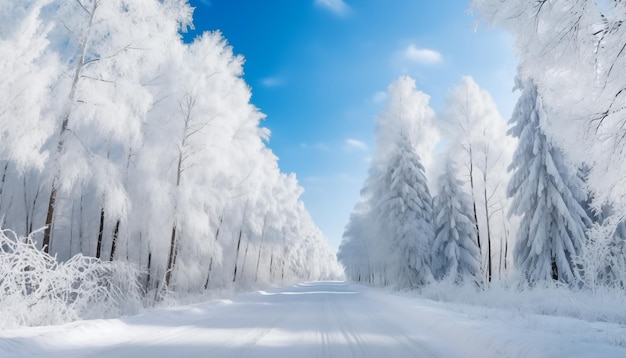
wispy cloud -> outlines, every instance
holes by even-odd
[[[377,91],[372,98],[372,101],[377,104],[380,104],[385,102],[387,98],[388,97],[387,92],[383,91]]]
[[[350,12],[350,7],[342,0],[315,0],[315,5],[319,7],[330,11],[334,14],[338,16],[347,16]]]
[[[285,82],[285,80],[279,77],[266,77],[261,80],[261,83],[264,87],[271,88],[282,86]]]
[[[326,152],[331,151],[331,147],[326,143],[322,142],[318,142],[318,143],[311,144],[305,143],[301,143],[299,144],[300,148],[305,149],[313,149],[319,151]]]
[[[367,144],[362,141],[355,139],[351,138],[347,138],[345,141],[345,145],[346,149],[350,151],[353,150],[366,151],[369,149],[368,148]]]
[[[443,58],[441,54],[435,50],[424,48],[419,48],[414,44],[410,44],[405,48],[403,49],[401,55],[404,61],[417,64],[426,65],[431,65],[436,64],[441,62]]]

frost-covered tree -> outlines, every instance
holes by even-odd
[[[401,77],[389,86],[389,98],[386,109],[376,118],[376,153],[361,195],[361,202],[356,206],[346,230],[340,250],[339,256],[351,278],[386,285],[405,287],[423,285],[432,279],[430,264],[430,249],[434,235],[432,223],[432,201],[423,166],[416,148],[420,148],[428,158],[437,137],[437,132],[432,123],[434,113],[428,104],[429,97],[416,89],[414,79]]]
[[[294,176],[281,173],[275,155],[265,146],[270,132],[259,125],[264,115],[250,102],[251,91],[243,79],[243,57],[235,55],[220,32],[202,34],[189,43],[183,43],[179,32],[190,24],[192,9],[186,0],[74,0],[0,1],[0,49],[4,50],[0,65],[7,71],[0,74],[0,123],[2,127],[0,150],[0,224],[24,235],[47,224],[46,232],[33,236],[61,262],[79,254],[111,261],[124,261],[139,265],[146,273],[140,278],[144,291],[154,293],[199,291],[227,285],[241,286],[340,277],[341,271],[325,240],[299,199],[302,189]],[[233,283],[233,265],[241,265]]]
[[[503,28],[512,34],[522,77],[533,78],[542,96],[549,119],[543,126],[543,130],[574,160],[584,162],[589,166],[588,185],[592,192],[595,210],[599,210],[604,203],[612,203],[617,216],[623,218],[626,213],[626,186],[622,185],[622,180],[626,175],[626,108],[623,104],[626,98],[626,24],[626,3],[622,1],[570,0],[531,1],[521,0],[474,0],[472,5],[487,22]]]
[[[84,192],[88,193],[83,199],[96,203],[101,221],[127,217],[129,204],[121,179],[123,174],[116,162],[117,158],[127,158],[122,152],[130,146],[138,146],[141,141],[141,124],[153,101],[145,84],[159,60],[161,52],[174,41],[179,41],[178,30],[191,20],[191,10],[185,1],[177,2],[178,11],[173,11],[172,2],[114,0],[110,1],[92,0],[51,1],[41,13],[44,23],[54,27],[47,38],[63,65],[63,71],[69,75],[60,77],[51,94],[58,106],[53,112],[56,116],[56,137],[49,140],[51,160],[46,169],[50,187],[43,242],[44,250],[50,250],[53,231],[66,235],[73,227],[65,221],[72,209],[62,203],[71,203]],[[103,228],[91,228],[89,233],[97,237]],[[186,8],[186,17],[180,17]]]
[[[454,161],[448,157],[444,169],[437,182],[438,192],[434,199],[435,239],[432,248],[432,269],[435,279],[442,279],[449,276],[456,282],[461,282],[465,280],[472,280],[478,283],[482,282],[480,259],[480,252],[478,248],[476,227],[472,210],[471,198],[463,190],[463,182],[457,178],[457,172]]]
[[[21,170],[30,167],[42,168],[48,154],[40,149],[54,128],[46,108],[51,104],[45,100],[53,82],[60,74],[57,58],[50,51],[47,36],[51,29],[39,18],[45,1],[11,1],[2,5],[0,19],[0,54],[0,68],[4,69],[0,72],[0,123],[2,142],[0,149],[0,175],[5,179],[8,163],[12,162]],[[0,204],[2,201],[2,188],[0,187]],[[5,184],[3,179],[0,185]]]
[[[456,152],[459,165],[464,169],[472,204],[473,214],[476,224],[478,245],[483,259],[481,260],[487,280],[491,281],[495,274],[496,253],[505,249],[507,245],[509,228],[505,213],[508,204],[504,187],[509,177],[506,166],[510,159],[514,142],[512,138],[506,136],[506,123],[500,115],[491,95],[479,86],[471,76],[464,76],[459,84],[453,87],[448,94],[445,107],[438,119],[447,137],[450,149]]]
[[[522,92],[510,121],[512,125],[509,134],[519,139],[518,147],[515,151],[510,169],[513,173],[507,189],[508,195],[513,198],[510,213],[521,216],[514,256],[515,264],[531,283],[550,279],[572,284],[579,280],[579,273],[573,258],[579,254],[586,237],[585,232],[590,220],[581,204],[587,199],[581,178],[577,174],[577,170],[568,163],[562,151],[551,142],[542,129],[542,124],[547,120],[541,97],[532,80],[523,81],[518,79],[517,83]]]
[[[390,251],[390,259],[395,264],[390,266],[391,274],[395,279],[397,284],[403,287],[410,287],[419,286],[429,282],[432,276],[430,266],[430,249],[434,235],[432,217],[432,199],[428,186],[423,167],[419,158],[406,135],[400,135],[395,149],[382,172],[380,190],[382,197],[374,199],[374,211],[377,224],[379,240],[384,240]]]
[[[369,208],[365,208],[365,203],[361,202],[355,206],[352,212],[347,225],[343,234],[343,239],[338,249],[337,257],[344,267],[346,278],[356,282],[362,282],[373,283],[372,276],[372,263],[370,257],[373,253],[368,246],[371,242],[370,231],[368,228],[368,220]]]
[[[95,258],[121,265],[138,266],[143,273],[139,279],[148,300],[227,286],[241,287],[341,277],[341,270],[322,233],[317,228],[300,199],[302,189],[294,175],[281,173],[276,156],[266,146],[270,131],[260,126],[264,116],[251,102],[251,91],[243,79],[243,56],[236,56],[220,32],[207,32],[184,44],[180,32],[190,25],[192,9],[186,0],[50,0],[22,1],[0,2],[0,66],[7,71],[0,74],[0,201],[0,228],[8,227],[23,236],[46,225],[45,232],[32,235],[52,255],[44,255],[52,263]],[[1,263],[0,271],[14,269]]]

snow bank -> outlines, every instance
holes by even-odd
[[[600,287],[593,291],[585,289],[575,289],[556,283],[547,283],[530,287],[517,284],[514,280],[508,281],[504,280],[499,282],[492,282],[490,286],[484,290],[470,284],[460,286],[448,281],[437,282],[422,288],[419,292],[419,296],[442,302],[450,302],[504,309],[522,314],[539,314],[557,316],[571,317],[593,322],[597,321],[621,324],[626,324],[626,297],[621,290]]]

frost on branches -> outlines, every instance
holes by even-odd
[[[551,143],[542,129],[542,123],[546,121],[546,113],[536,87],[531,80],[523,81],[517,80],[522,92],[510,121],[513,126],[508,133],[520,139],[510,169],[514,172],[507,190],[509,196],[513,198],[510,213],[521,216],[514,256],[514,262],[530,283],[552,279],[573,285],[579,278],[579,273],[575,265],[574,258],[581,253],[581,249],[586,237],[585,231],[591,221],[581,204],[586,200],[586,194],[576,169],[568,165],[562,151]]]
[[[9,230],[0,231],[0,300],[3,308],[0,312],[0,326],[5,328],[26,325],[31,326],[56,324],[80,318],[108,317],[135,313],[140,309],[142,297],[139,282],[139,272],[135,265],[121,261],[109,262],[79,254],[60,264],[56,258],[37,248],[31,237],[19,237]]]

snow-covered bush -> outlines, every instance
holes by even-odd
[[[588,231],[588,239],[583,243],[582,252],[574,259],[578,266],[582,268],[581,279],[585,287],[595,291],[599,289],[626,290],[626,240],[621,236],[624,224],[618,216],[611,216],[602,223],[595,223]]]
[[[479,288],[470,281],[460,285],[451,278],[434,282],[419,289],[419,296],[441,302],[450,302],[501,309],[508,315],[528,316],[535,314],[576,318],[593,322],[608,322],[622,324],[626,324],[626,296],[619,290],[605,286],[599,286],[594,290],[576,288],[558,281],[544,281],[538,282],[531,286],[521,273],[511,275],[508,279],[495,280],[487,287]]]
[[[31,236],[27,237],[19,237],[11,231],[5,230],[0,232],[0,327],[26,326],[57,324],[81,318],[107,317],[136,312],[141,306],[140,286],[138,282],[139,272],[135,266],[121,261],[106,262],[79,254],[62,263],[36,247]]]

